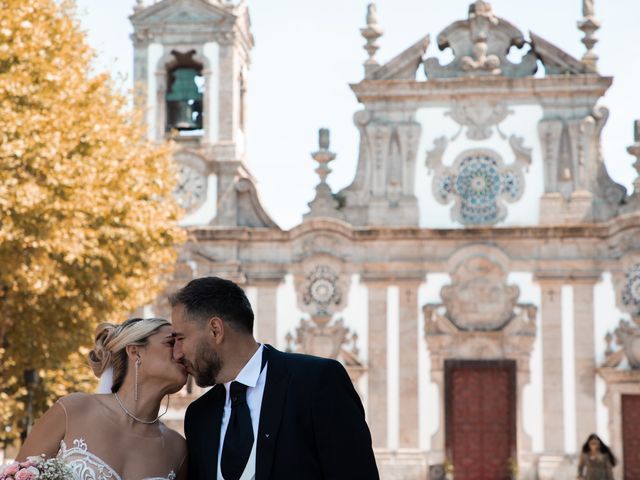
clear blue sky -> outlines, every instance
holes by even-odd
[[[357,156],[358,136],[351,117],[359,107],[348,85],[362,79],[362,64],[366,57],[359,28],[364,26],[367,0],[248,0],[256,42],[249,82],[249,141],[249,165],[257,180],[266,208],[283,228],[289,228],[298,223],[314,193],[317,177],[309,154],[317,145],[317,128],[328,127],[332,133],[332,149],[338,154],[329,181],[335,191],[347,185],[353,179]],[[604,154],[611,176],[629,189],[636,173],[631,166],[634,159],[625,152],[632,139],[632,120],[640,117],[640,37],[636,21],[640,16],[640,0],[595,0],[596,15],[603,23],[596,48],[601,73],[615,76],[613,86],[601,103],[612,111],[603,135]],[[383,63],[427,33],[434,39],[441,30],[453,21],[466,18],[469,0],[378,0],[379,21],[385,31],[377,57]],[[128,17],[132,11],[135,0],[77,0],[82,22],[98,55],[98,68],[108,70],[115,76],[131,77],[133,56],[129,36],[132,30]],[[576,25],[581,16],[581,0],[492,0],[492,5],[497,15],[512,22],[525,33],[531,30],[577,57],[584,51]],[[431,55],[436,53],[435,41],[428,50]]]

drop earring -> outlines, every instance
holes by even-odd
[[[134,396],[134,400],[137,401],[138,399],[138,374],[140,363],[140,358],[137,358],[137,359],[135,363],[135,375]]]

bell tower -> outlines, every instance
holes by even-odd
[[[275,227],[257,199],[254,181],[246,166],[246,107],[245,103],[250,55],[254,43],[246,1],[212,0],[163,0],[153,3],[137,0],[131,19],[134,31],[132,38],[134,49],[134,78],[137,104],[144,107],[148,138],[152,140],[174,139],[178,147],[174,156],[179,176],[175,194],[186,214],[183,220],[185,226],[207,225]]]

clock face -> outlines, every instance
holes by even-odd
[[[186,165],[179,165],[178,172],[178,182],[174,194],[180,206],[188,211],[192,210],[204,201],[206,194],[206,178],[191,167]]]

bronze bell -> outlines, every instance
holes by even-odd
[[[202,129],[202,101],[203,95],[198,86],[196,80],[200,75],[197,69],[191,68],[177,68],[169,73],[170,77],[170,87],[166,96],[167,106],[167,130],[173,129],[182,130],[195,130]]]

